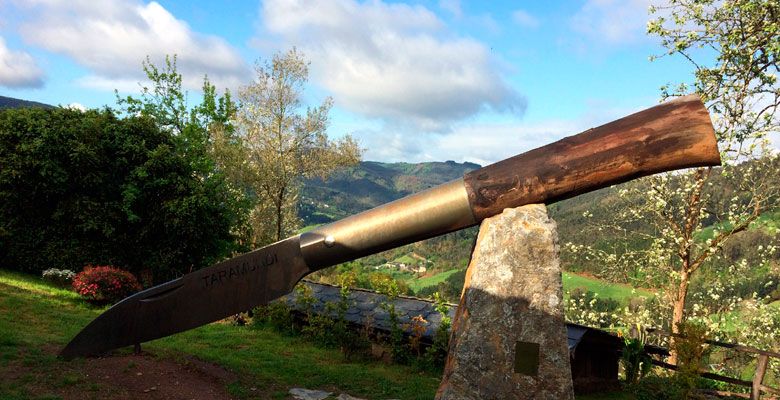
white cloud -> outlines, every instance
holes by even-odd
[[[531,28],[535,28],[539,27],[540,23],[538,19],[526,11],[518,9],[513,11],[511,15],[514,22],[519,25],[523,27]]]
[[[587,0],[580,10],[571,18],[570,25],[572,30],[583,35],[588,39],[598,43],[611,45],[636,43],[646,38],[645,30],[648,19],[648,9],[652,0]]]
[[[140,93],[139,79],[145,80],[145,77],[140,76],[132,78],[111,78],[95,75],[89,75],[78,78],[75,82],[80,86],[87,88],[105,91],[110,91],[117,90],[121,93]],[[202,81],[198,80],[197,84],[202,85]]]
[[[213,83],[220,87],[235,87],[246,82],[250,75],[248,67],[236,50],[220,37],[196,33],[183,21],[176,18],[157,2],[144,3],[138,0],[93,1],[89,0],[32,0],[18,3],[25,16],[20,25],[20,31],[25,41],[53,52],[66,55],[79,64],[91,70],[95,76],[88,79],[93,81],[126,80],[138,80],[144,77],[140,64],[148,54],[156,65],[162,65],[166,54],[178,54],[178,69],[185,79],[184,85],[189,88],[201,88],[203,74],[208,74]]]
[[[459,162],[467,161],[485,165],[510,157],[555,141],[583,130],[582,121],[565,121],[548,121],[536,124],[512,123],[468,123],[455,127],[449,134],[407,135],[388,129],[381,131],[368,131],[356,132],[355,135],[367,150],[364,159],[371,160],[417,162],[453,160]]]
[[[75,102],[68,104],[66,107],[70,109],[79,111],[83,112],[87,111],[87,107],[78,102]]]
[[[526,105],[524,99],[504,81],[500,68],[487,47],[476,40],[456,36],[447,30],[442,21],[425,7],[402,4],[388,4],[378,1],[359,3],[353,0],[318,1],[314,3],[288,0],[263,2],[262,14],[264,25],[269,32],[282,38],[284,44],[297,46],[312,60],[313,80],[332,93],[338,105],[364,116],[380,119],[424,131],[446,131],[452,122],[472,116],[486,109],[521,113]]]
[[[38,88],[43,86],[44,82],[44,73],[31,55],[23,51],[9,49],[3,37],[0,37],[0,86],[4,86],[10,88]]]
[[[456,18],[462,18],[463,14],[460,0],[439,0],[438,4],[441,9],[446,11],[453,15]]]
[[[375,130],[358,131],[353,134],[367,151],[363,158],[367,160],[418,162],[453,160],[459,162],[467,161],[487,165],[579,133],[629,115],[652,105],[653,101],[649,100],[641,106],[610,106],[600,99],[592,99],[587,102],[586,107],[579,116],[566,119],[553,119],[530,123],[522,121],[496,122],[462,122],[455,125],[449,134],[410,135],[390,126]]]

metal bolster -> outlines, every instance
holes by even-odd
[[[329,224],[300,235],[301,252],[309,268],[316,270],[378,252],[474,225],[477,223],[468,200],[467,191],[461,178]]]

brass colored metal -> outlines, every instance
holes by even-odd
[[[301,251],[308,266],[314,270],[323,268],[360,257],[471,226],[477,224],[469,204],[468,195],[462,179],[458,179],[430,189],[314,229],[301,235]]]

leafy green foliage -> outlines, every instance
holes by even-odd
[[[694,88],[710,106],[713,113],[724,117],[715,123],[721,126],[717,130],[721,142],[734,142],[728,144],[740,144],[765,135],[778,127],[778,120],[775,110],[780,104],[780,90],[777,85],[778,57],[780,53],[780,5],[774,0],[671,0],[661,5],[650,9],[655,18],[649,21],[647,29],[649,34],[659,37],[667,55],[681,55],[691,62],[695,68]],[[685,83],[678,86],[665,86],[664,95],[674,95],[690,91]],[[700,48],[705,48],[715,53],[711,61],[705,61]],[[730,147],[725,151],[740,151],[735,147]]]
[[[285,302],[276,301],[262,306],[256,307],[253,311],[254,316],[252,321],[254,328],[261,328],[264,324],[268,324],[280,332],[292,335],[298,332],[291,309]]]
[[[673,378],[656,376],[650,376],[629,387],[629,389],[634,395],[636,400],[687,400],[687,389],[681,385],[680,381]]]
[[[170,133],[161,131],[151,119],[144,117],[117,118],[111,110],[92,110],[84,112],[60,108],[4,110],[0,114],[0,266],[36,273],[51,267],[78,269],[85,264],[112,264],[137,273],[148,269],[157,282],[206,265],[230,253],[234,248],[234,237],[231,230],[240,218],[231,205],[224,182],[199,179],[192,167],[176,150],[176,143]]]
[[[691,322],[684,322],[678,324],[679,337],[675,337],[675,339],[672,343],[673,349],[677,356],[677,361],[678,369],[675,377],[686,396],[692,392],[696,387],[699,377],[698,373],[702,366],[707,348],[705,344],[707,330],[705,326]]]
[[[444,297],[437,292],[433,294],[436,310],[442,317],[441,321],[434,335],[432,344],[427,348],[423,359],[428,368],[441,369],[444,367],[449,349],[450,328],[452,323],[451,319],[448,315],[449,308]]]
[[[621,358],[624,365],[626,379],[626,383],[635,383],[642,377],[647,374],[652,366],[650,357],[645,353],[644,344],[640,339],[625,339],[623,351]]]
[[[647,333],[641,325],[637,324],[628,334],[633,334],[634,338],[623,334],[623,331],[619,331],[619,336],[624,336],[624,345],[621,358],[625,373],[625,382],[630,385],[635,383],[640,379],[646,376],[652,370],[652,359],[649,354],[645,351],[645,346],[647,342]]]
[[[219,97],[216,88],[205,75],[203,82],[201,103],[191,107],[187,102],[188,94],[182,87],[183,76],[178,72],[175,56],[166,56],[164,66],[156,66],[147,58],[141,65],[151,85],[141,85],[141,93],[139,97],[128,96],[122,97],[116,91],[117,103],[120,110],[126,117],[141,115],[155,122],[159,129],[170,137],[172,150],[201,182],[204,187],[221,197],[216,200],[222,203],[222,215],[230,218],[233,250],[246,251],[250,230],[248,222],[252,199],[234,166],[240,146],[232,122],[238,109],[228,89]]]

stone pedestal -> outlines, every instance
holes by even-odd
[[[549,218],[544,205],[528,205],[514,209],[507,209],[501,214],[483,221],[468,270],[459,308],[453,323],[449,354],[442,381],[436,399],[573,399],[573,389],[562,300],[562,283],[555,223]]]

